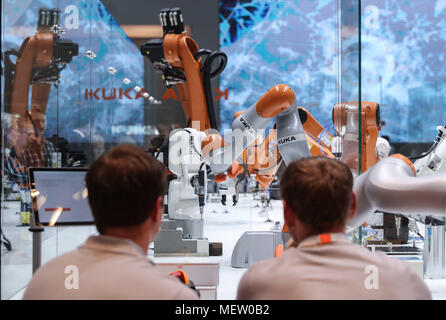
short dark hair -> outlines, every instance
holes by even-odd
[[[349,168],[344,164],[336,160],[323,157],[311,157],[294,161],[288,165],[281,177],[280,188],[281,196],[286,202],[300,222],[311,229],[315,233],[323,233],[337,226],[345,226],[348,215],[348,210],[352,202],[352,198],[353,177]]]
[[[148,153],[137,147],[129,145],[122,145],[114,148],[94,161],[89,167],[86,177],[86,183],[88,191],[88,199],[98,231],[102,234],[107,227],[126,227],[139,225],[149,218],[154,208],[157,198],[165,194],[167,182],[166,168]]]

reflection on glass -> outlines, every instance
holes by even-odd
[[[46,202],[47,199],[46,198],[44,195],[41,195],[41,196],[37,198],[37,203],[38,207],[42,207]]]
[[[78,200],[84,199],[88,197],[88,192],[87,188],[84,188],[82,191],[76,192],[72,195],[73,199]]]
[[[34,189],[32,189],[31,192],[31,197],[35,198],[36,197],[40,194],[40,192]]]
[[[25,286],[31,276],[31,250],[30,235],[28,229],[16,227],[25,225],[21,218],[30,214],[28,167],[84,167],[120,141],[144,146],[149,136],[154,135],[156,119],[145,116],[151,97],[160,94],[151,86],[145,96],[144,61],[138,49],[99,0],[31,0],[27,1],[2,1],[1,37],[2,59],[2,110],[2,131],[3,187],[7,192],[9,202],[2,202],[2,234],[10,240],[14,250],[2,256],[1,299],[10,298]],[[48,228],[42,233],[44,261],[53,258],[57,251],[52,247],[64,238],[56,239],[52,228]],[[52,198],[40,189],[31,193],[38,207],[49,206]],[[64,212],[57,204],[50,205],[56,211],[49,211],[50,225],[56,225],[64,221]],[[61,16],[45,27],[41,22],[49,19],[38,19],[47,12],[42,7],[55,8],[52,12]],[[72,201],[74,196],[85,201],[89,192],[83,187],[77,187],[78,193],[72,191],[67,195]],[[121,81],[126,77],[133,88],[137,85],[141,88],[138,93]],[[72,43],[78,44],[78,54],[69,51]],[[73,245],[85,241],[87,235],[81,234]],[[41,48],[42,44],[51,43],[56,44]],[[31,64],[23,65],[29,58],[33,60]],[[128,127],[132,130],[114,130]],[[68,63],[67,55],[74,58]],[[67,227],[61,234],[71,231]],[[39,212],[39,218],[46,211]],[[71,43],[60,40],[69,39]]]
[[[61,214],[63,210],[63,208],[61,207],[59,207],[55,209],[53,214],[52,215],[50,219],[50,221],[48,225],[51,227],[55,225]]]
[[[84,199],[88,197],[88,190],[86,187],[82,192],[82,199]]]
[[[378,102],[382,108],[382,118],[385,123],[382,129],[382,134],[388,137],[395,152],[400,152],[408,156],[415,156],[427,150],[437,135],[436,126],[446,124],[446,102],[444,98],[446,94],[446,1],[420,0],[416,1],[394,0],[363,0],[362,23],[361,33],[362,51],[363,99]]]

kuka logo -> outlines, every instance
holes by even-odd
[[[143,87],[133,99],[130,94],[134,88],[129,88],[125,90],[122,88],[116,89],[118,88],[105,89],[107,88],[87,89],[86,87],[84,96],[85,100],[94,100],[92,99],[101,100],[101,99],[106,100],[126,99],[135,100],[141,98],[145,99],[143,95],[147,92]],[[170,99],[179,100],[177,95],[173,88],[168,88],[162,96],[162,100]],[[228,100],[228,89],[225,89],[223,92],[218,89],[214,89],[219,95],[213,99],[216,100],[220,100],[224,96],[225,100]]]
[[[240,121],[243,126],[249,134],[253,135],[255,134],[254,130],[248,122],[242,117],[240,117]]]
[[[288,136],[290,137],[285,137],[278,140],[278,144],[280,145],[288,143],[295,141],[296,141],[296,138],[293,136]]]
[[[129,88],[125,90],[122,88],[116,89],[118,88],[112,88],[107,93],[105,88],[97,88],[97,89],[93,91],[93,89],[87,90],[89,89],[85,89],[85,100],[94,100],[92,99],[100,100],[101,98],[104,100],[110,100],[121,99],[125,98],[131,100],[140,98],[144,98],[143,94],[147,91],[143,88],[138,92],[135,98],[132,98],[129,94],[133,89],[134,88]],[[100,92],[103,94],[99,95],[99,93]],[[118,96],[117,94],[118,91]]]

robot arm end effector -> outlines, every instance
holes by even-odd
[[[184,83],[186,79],[184,71],[173,67],[166,57],[164,47],[164,37],[168,34],[175,34],[182,35],[185,31],[182,14],[180,8],[175,8],[173,9],[162,9],[159,14],[160,22],[163,29],[163,38],[152,39],[142,45],[140,49],[142,55],[148,57],[155,67],[163,72],[163,79],[167,87],[171,86],[178,83]]]
[[[61,35],[65,34],[65,30],[60,25],[60,9],[53,9],[41,8],[39,11],[39,17],[37,30],[38,30],[37,34],[48,33],[52,34],[52,55],[49,69],[53,69],[53,73],[57,73],[57,77],[44,74],[39,75],[34,75],[33,82],[48,82],[57,84],[59,73],[65,66],[67,64],[71,62],[73,57],[78,55],[78,44],[68,39],[61,39]]]

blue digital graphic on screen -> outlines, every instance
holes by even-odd
[[[221,102],[222,129],[229,128],[235,112],[245,109],[256,102],[267,90],[277,84],[284,83],[291,87],[295,92],[298,105],[305,107],[325,126],[331,125],[331,110],[336,101],[335,72],[336,36],[336,2],[331,0],[319,1],[267,1],[254,0],[250,1],[220,1],[220,47],[228,56],[228,63],[221,77],[220,87],[228,90],[228,99]]]
[[[71,142],[142,143],[145,132],[144,123],[144,102],[143,91],[137,92],[134,87],[143,87],[143,58],[137,48],[120,27],[101,2],[97,0],[74,1],[66,0],[40,0],[19,1],[8,0],[2,23],[2,51],[9,49],[18,49],[26,37],[34,35],[37,24],[39,8],[59,8],[61,12],[61,26],[67,31],[61,38],[67,38],[79,44],[79,52],[61,73],[59,88],[52,86],[47,111],[47,128],[44,136],[49,137],[55,133]]]
[[[248,0],[220,1],[220,48],[228,54],[228,64],[221,78],[221,87],[229,90],[228,99],[221,102],[222,128],[228,128],[236,111],[246,109],[273,85],[284,82],[295,90],[298,105],[305,107],[325,126],[331,125],[331,109],[336,102],[336,1],[315,0],[275,1]],[[362,5],[362,25],[361,29],[362,51],[362,100],[380,102],[384,123],[381,133],[390,137],[391,142],[431,142],[436,135],[435,127],[446,123],[446,59],[446,0],[405,1],[401,0],[363,0]],[[349,44],[343,42],[343,48]]]
[[[446,0],[425,0],[421,1],[387,0],[365,0],[361,2],[363,7],[362,30],[362,83],[363,99],[380,102],[382,109],[382,119],[386,122],[381,133],[387,135],[395,142],[431,142],[437,134],[435,127],[446,123]]]

